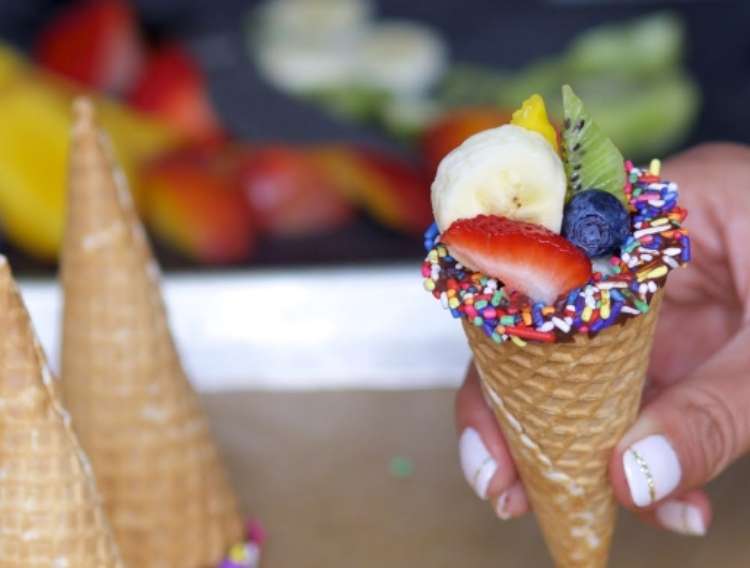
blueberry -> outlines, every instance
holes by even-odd
[[[592,189],[575,194],[565,208],[564,213],[562,231],[563,236],[586,252],[589,257],[596,257],[615,252],[631,232],[630,215],[621,202],[612,194],[596,189]]]

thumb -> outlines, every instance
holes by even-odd
[[[665,390],[645,407],[634,426],[626,434],[616,448],[610,466],[610,471],[615,494],[625,507],[649,507],[670,495],[701,487],[720,473],[731,463],[750,449],[750,335],[750,329],[745,329],[733,338],[727,346],[717,353],[687,379]]]

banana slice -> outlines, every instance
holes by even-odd
[[[326,41],[335,43],[339,38],[359,35],[368,26],[373,16],[373,6],[371,0],[268,0],[257,7],[257,14],[260,26],[258,32],[264,35],[268,41],[278,40],[284,42],[297,41],[301,43]]]
[[[282,90],[302,94],[320,89],[351,84],[356,67],[356,61],[351,49],[345,49],[338,45],[322,43],[314,44],[304,44],[293,42],[270,42],[259,47],[256,51],[256,63],[260,72],[266,80]]]
[[[472,136],[446,156],[440,164],[432,188],[432,200],[434,216],[441,233],[458,219],[475,217],[480,214],[496,215],[542,225],[556,233],[560,233],[566,188],[566,176],[561,159],[541,134],[513,125],[504,125]]]
[[[369,28],[373,10],[371,0],[268,0],[260,5],[252,14],[248,45],[264,78],[282,90],[302,94],[343,85],[349,85],[356,81],[357,53],[363,37]]]
[[[447,68],[448,52],[444,39],[433,29],[424,25],[407,21],[384,21],[373,26],[362,39],[359,55],[359,67],[360,81],[398,96],[416,96],[425,92],[439,80]]]

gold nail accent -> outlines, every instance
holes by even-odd
[[[477,487],[478,481],[479,476],[482,471],[486,465],[494,461],[492,457],[488,456],[477,469],[474,474],[473,479],[473,483],[474,487]]]
[[[509,511],[509,493],[510,492],[506,491],[499,497],[496,506],[496,513],[498,517],[502,520],[508,520],[512,517]]]
[[[681,503],[682,507],[682,513],[681,518],[682,516],[683,531],[687,534],[691,533],[688,516],[688,507],[685,503]]]
[[[652,503],[656,501],[656,495],[654,479],[652,474],[646,461],[637,451],[632,448],[628,449],[632,454],[639,468],[646,480],[649,490],[649,494]]]

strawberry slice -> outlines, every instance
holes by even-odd
[[[42,66],[66,77],[98,90],[119,93],[129,88],[136,77],[142,62],[143,46],[134,11],[126,0],[82,0],[69,5],[42,29],[35,45],[35,58]]]
[[[564,238],[539,225],[496,216],[480,215],[471,219],[464,219],[454,222],[441,237],[441,241],[446,244],[452,256],[465,266],[501,280],[507,288],[517,290],[535,301],[542,301],[549,305],[560,295],[587,282],[591,275],[591,263],[585,253]]]
[[[221,122],[208,93],[207,80],[197,60],[180,44],[175,43],[163,46],[151,54],[128,99],[132,106],[163,120],[171,124],[195,142],[216,142],[224,139],[225,135]]]

